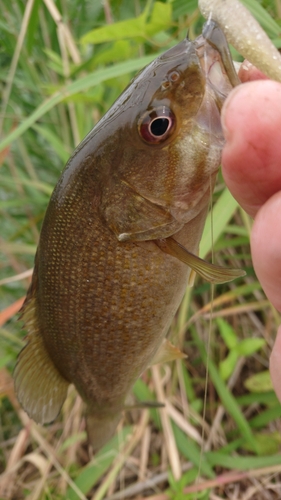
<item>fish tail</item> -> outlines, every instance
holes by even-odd
[[[27,340],[27,344],[19,354],[14,372],[14,378],[15,390],[19,401],[26,412],[32,419],[41,424],[52,422],[57,416],[66,397],[69,384],[60,374],[51,360],[45,347],[39,331],[39,326],[36,317],[36,299],[33,297],[27,300],[23,307],[21,319],[23,319],[25,326],[28,331]]]
[[[86,425],[88,437],[90,443],[94,451],[96,451],[109,441],[114,434],[117,426],[121,418],[121,412],[118,412],[109,416],[102,415],[97,415],[88,411],[86,415]]]

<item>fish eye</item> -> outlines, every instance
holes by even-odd
[[[171,82],[175,82],[179,80],[180,76],[179,72],[175,70],[173,70],[173,71],[169,73],[169,79]]]
[[[172,133],[175,127],[176,122],[174,114],[171,109],[166,106],[162,106],[148,112],[140,118],[138,126],[139,133],[143,140],[148,143],[153,144],[159,144],[166,140]]]

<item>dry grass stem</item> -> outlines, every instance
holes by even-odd
[[[163,428],[164,435],[165,439],[165,443],[172,471],[175,479],[179,479],[181,475],[181,469],[179,455],[176,445],[174,436],[169,418],[164,407],[160,412],[160,416]],[[165,396],[160,375],[159,366],[153,366],[151,370],[152,370],[153,379],[154,381],[156,394],[159,401],[165,401]]]
[[[81,59],[79,51],[76,46],[74,39],[67,25],[64,23],[61,15],[53,0],[43,0],[46,6],[58,27],[60,25],[61,25],[67,45],[68,50],[70,55],[72,59],[75,64],[81,64]]]
[[[27,0],[23,18],[22,20],[21,29],[18,37],[17,42],[11,63],[9,73],[6,80],[6,85],[3,91],[2,98],[1,110],[0,115],[0,137],[2,134],[3,124],[5,117],[7,106],[9,100],[12,87],[18,63],[19,58],[22,48],[28,25],[34,2],[34,0]]]
[[[98,489],[92,497],[91,500],[102,500],[106,492],[111,484],[115,479],[120,470],[129,456],[137,445],[141,439],[146,428],[147,424],[149,420],[149,413],[146,409],[142,413],[140,421],[129,441],[129,442],[120,453],[115,462],[113,466],[109,472],[105,477],[103,481]]]
[[[175,409],[175,408],[169,401],[165,400],[165,405],[167,412],[170,417],[186,434],[187,435],[200,445],[202,445],[202,438],[200,434],[196,429],[196,428],[189,423],[182,414]]]
[[[139,481],[144,481],[146,476],[149,457],[150,446],[151,440],[151,432],[150,427],[147,427],[144,432],[141,444],[140,462],[139,465],[138,477]]]

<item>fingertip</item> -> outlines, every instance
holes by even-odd
[[[244,83],[251,81],[258,80],[268,80],[268,77],[257,68],[251,63],[247,60],[244,60],[240,67],[238,74],[238,76],[243,84]]]
[[[239,86],[231,92],[222,109],[222,124],[225,135],[226,141],[222,156],[223,174],[227,185],[235,198],[250,215],[254,216],[261,205],[273,194],[281,188],[281,173],[280,169],[281,153],[281,142],[279,138],[279,132],[281,125],[281,113],[278,104],[281,98],[281,87],[279,83],[268,80],[250,82]]]

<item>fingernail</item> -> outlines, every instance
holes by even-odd
[[[246,58],[241,65],[241,66],[240,70],[247,71],[251,70],[253,68],[253,64],[249,61]]]

